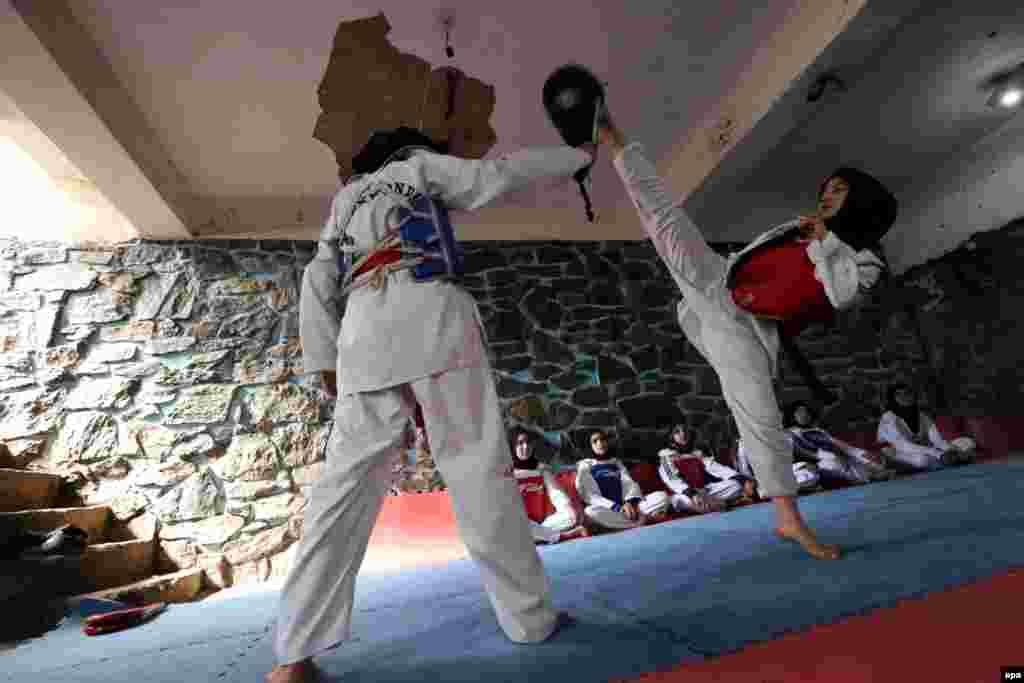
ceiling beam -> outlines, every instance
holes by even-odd
[[[865,7],[867,0],[798,0],[781,26],[756,52],[749,66],[727,93],[700,123],[689,131],[658,163],[659,170],[681,199],[688,197],[748,136],[758,122],[775,107],[781,98],[798,84],[805,71]],[[756,156],[766,150],[755,147],[750,152]],[[771,135],[780,135],[776,129]]]
[[[596,207],[597,221],[592,224],[585,220],[582,208],[546,208],[542,210],[525,207],[490,207],[471,212],[458,212],[452,216],[460,239],[470,241],[571,241],[638,240],[644,237],[635,209],[628,205],[624,207]],[[226,230],[205,232],[198,236],[204,239],[273,239],[318,240],[321,225],[298,221],[284,211],[275,212],[269,202],[265,211],[257,211],[251,216],[237,215]],[[308,218],[319,217],[327,211],[321,201],[310,202]],[[274,226],[246,231],[244,225]]]
[[[67,158],[136,229],[139,237],[151,239],[188,239],[193,235],[186,226],[196,224],[200,208],[183,175],[177,170],[133,99],[125,90],[92,39],[64,1],[0,0],[0,41],[5,56],[0,62],[0,87],[26,117],[48,137]],[[104,240],[105,235],[97,234],[94,239]]]

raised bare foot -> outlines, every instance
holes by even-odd
[[[319,670],[311,660],[307,659],[293,664],[276,666],[265,678],[266,683],[318,683],[321,679],[319,674]]]
[[[827,559],[831,560],[838,559],[841,554],[838,546],[831,544],[822,544],[818,542],[813,532],[806,527],[778,527],[774,530],[776,535],[781,538],[795,542],[801,545],[809,554],[818,559]]]

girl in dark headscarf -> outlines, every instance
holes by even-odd
[[[860,483],[891,478],[892,474],[885,466],[884,460],[880,455],[856,447],[837,439],[818,425],[818,417],[811,405],[800,400],[789,405],[784,412],[784,423],[794,447],[794,462],[801,461],[815,463],[823,478],[841,482]]]
[[[725,511],[728,505],[745,495],[752,497],[755,493],[753,481],[705,454],[695,443],[695,431],[682,424],[676,424],[669,433],[665,447],[659,451],[659,475],[666,486],[674,492],[671,501],[674,509],[679,512],[685,511],[700,513]]]
[[[874,246],[895,220],[897,202],[880,183],[853,169],[837,169],[819,190],[818,208],[814,216],[803,216],[766,231],[740,253],[725,259],[710,248],[705,237],[661,179],[639,144],[627,142],[602,106],[597,117],[598,139],[610,148],[614,164],[641,219],[641,223],[683,295],[677,318],[687,338],[715,369],[762,494],[774,501],[777,517],[776,534],[796,542],[817,559],[837,559],[839,547],[820,543],[801,515],[796,502],[798,484],[792,469],[792,450],[783,427],[772,379],[777,376],[781,332],[793,336],[809,322],[832,319],[833,311],[855,307],[880,280],[885,265]]]
[[[532,536],[537,543],[555,543],[588,535],[579,524],[578,516],[570,498],[558,482],[551,469],[536,458],[537,441],[526,429],[519,428],[512,430],[512,467],[526,511]]]
[[[922,470],[967,463],[974,459],[976,443],[970,437],[962,436],[947,441],[939,431],[932,417],[920,410],[916,397],[916,393],[910,385],[903,383],[892,384],[887,393],[886,411],[881,418],[878,429],[878,440],[888,445],[882,452],[888,457],[916,469]]]
[[[299,319],[305,369],[332,378],[339,395],[327,459],[332,464],[317,481],[292,567],[282,589],[273,645],[278,664],[267,679],[276,683],[310,680],[315,672],[311,658],[349,638],[355,581],[385,488],[377,473],[403,444],[406,419],[422,404],[434,457],[442,469],[456,508],[460,511],[460,527],[504,633],[515,642],[540,642],[560,626],[560,616],[550,602],[548,580],[521,511],[523,502],[509,477],[501,475],[510,465],[501,414],[476,301],[459,283],[462,251],[447,212],[475,210],[538,179],[568,177],[593,161],[593,146],[520,150],[490,160],[463,159],[437,153],[439,148],[417,131],[400,129],[375,135],[353,161],[354,172],[365,174],[336,192],[314,256],[303,272]]]
[[[618,458],[614,457],[607,433],[602,430],[592,431],[590,454],[578,461],[575,485],[578,494],[585,506],[584,513],[589,525],[608,530],[626,529],[663,519],[669,510],[670,502],[667,494],[663,491],[656,491],[646,494],[632,477],[627,466]]]
[[[527,431],[523,429],[515,429],[512,433],[512,441],[511,448],[513,464],[513,468],[519,470],[536,470],[541,466],[535,455],[535,443],[533,443]]]

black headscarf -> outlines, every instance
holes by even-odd
[[[696,435],[695,430],[682,424],[677,424],[669,431],[666,437],[665,447],[677,451],[685,448],[685,452],[691,452],[697,449],[695,441]],[[681,446],[675,442],[673,436],[680,428],[686,432],[687,440],[685,445]]]
[[[413,147],[423,147],[439,153],[444,153],[448,150],[446,145],[436,142],[419,130],[407,127],[399,127],[391,130],[383,130],[374,132],[359,152],[352,159],[352,166],[353,172],[360,175],[375,172],[391,159],[392,155],[404,148]]]
[[[890,386],[887,396],[887,404],[886,409],[892,412],[904,420],[914,435],[918,435],[920,410],[915,397],[913,405],[906,407],[901,406],[896,400],[895,395],[899,390],[904,389],[908,390],[911,394],[915,393],[912,387],[906,384],[900,383]]]
[[[843,204],[835,216],[824,220],[826,227],[842,241],[856,251],[867,249],[874,251],[884,262],[886,258],[879,242],[891,227],[898,213],[898,203],[894,196],[878,181],[868,174],[851,167],[840,167],[822,181],[818,189],[818,197],[820,198],[828,181],[835,177],[842,177],[849,185],[849,191]],[[756,248],[742,253],[729,272],[727,286],[732,289],[742,265],[757,252],[792,241],[803,232],[798,225],[762,243]],[[809,365],[800,371],[807,377]],[[812,385],[821,383],[809,377]],[[795,347],[790,345],[786,352],[792,352]]]
[[[812,425],[816,424],[818,417],[817,411],[808,403],[804,401],[795,401],[787,406],[784,411],[783,418],[783,427],[787,429],[796,426],[801,426],[796,423],[795,415],[798,408],[803,407],[810,413]]]
[[[852,167],[840,167],[825,179],[820,185],[818,195],[820,197],[828,181],[838,176],[849,184],[849,192],[842,206],[835,216],[824,220],[825,226],[842,241],[857,251],[868,249],[876,252],[881,256],[880,240],[890,229],[898,214],[898,201],[878,180],[864,172]]]
[[[607,450],[603,458],[606,460],[616,457],[615,450],[611,437],[608,432],[599,429],[591,432],[590,436],[588,438],[586,449],[587,453],[584,457],[589,458],[598,459],[598,455],[593,448],[592,440],[594,436],[599,434],[605,437],[607,446]]]
[[[514,469],[529,470],[534,470],[539,468],[539,462],[536,458],[536,445],[535,441],[526,430],[518,429],[512,432],[511,452]],[[524,460],[517,457],[516,452],[516,442],[520,435],[527,435],[527,453],[528,457]]]

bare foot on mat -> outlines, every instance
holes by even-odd
[[[311,660],[307,659],[293,664],[276,666],[265,678],[265,683],[320,683],[322,680],[319,670]]]
[[[810,555],[818,559],[829,560],[837,559],[841,556],[840,548],[836,545],[819,543],[811,530],[806,527],[777,527],[774,531],[776,535],[783,539],[795,542],[802,546]]]

